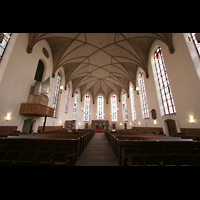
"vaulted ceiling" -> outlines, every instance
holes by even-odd
[[[34,51],[34,45],[38,42],[45,39],[49,44],[51,48],[53,56],[53,72],[52,76],[54,77],[57,69],[63,66],[65,73],[65,86],[72,80],[72,88],[74,92],[78,87],[81,92],[81,100],[86,91],[90,91],[94,100],[98,93],[103,93],[108,101],[109,94],[113,91],[120,97],[120,92],[123,87],[129,93],[129,81],[136,85],[136,74],[138,66],[144,70],[148,79],[148,56],[151,45],[157,39],[163,41],[168,47],[170,53],[174,53],[174,48],[172,42],[172,33],[29,33],[29,41],[27,49],[28,54]]]

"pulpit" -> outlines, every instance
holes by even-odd
[[[32,119],[29,133],[31,133],[35,115],[43,117],[45,117],[44,123],[43,126],[43,133],[44,131],[46,122],[46,118],[49,117],[53,117],[54,111],[54,109],[50,107],[48,107],[48,104],[50,92],[50,76],[48,79],[43,82],[35,82],[35,86],[31,86],[29,94],[27,103],[22,103],[20,109],[19,113],[23,115],[32,115]]]

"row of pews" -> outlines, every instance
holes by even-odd
[[[152,132],[142,132],[131,130],[120,130],[118,131],[105,131],[105,135],[118,161],[121,166],[181,166],[185,165],[198,166],[200,165],[200,141],[194,141],[191,139],[183,139],[180,137],[172,137],[156,134]]]
[[[20,134],[16,136],[12,136],[0,137],[0,166],[74,166],[74,165],[94,135],[96,130],[92,129],[82,129],[74,130],[70,131],[65,129],[60,129],[56,130],[49,130],[43,133],[31,134],[26,135],[24,134]]]

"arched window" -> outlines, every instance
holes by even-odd
[[[0,33],[1,34],[3,35],[0,35],[1,39],[0,40],[0,61],[2,57],[8,43],[10,39],[11,35],[11,33]]]
[[[164,60],[161,49],[159,46],[155,52],[154,57],[154,61],[156,70],[156,74],[155,72],[158,81],[161,97],[162,107],[165,115],[167,114],[171,114],[176,113],[175,107],[172,94],[171,88],[169,82],[167,73],[165,65]]]
[[[43,74],[44,69],[44,65],[42,61],[40,59],[37,66],[37,70],[36,71],[34,80],[39,81],[37,82],[41,82]]]
[[[79,96],[78,91],[77,89],[74,93],[75,100],[74,101],[73,115],[73,120],[77,120],[78,104],[78,100]]]
[[[89,120],[90,106],[90,97],[87,93],[85,96],[84,109],[84,121],[89,121],[90,119]]]
[[[117,96],[116,95],[112,95],[111,100],[111,121],[117,121]]]
[[[54,93],[53,105],[54,113],[53,117],[56,117],[57,104],[58,102],[59,91],[61,80],[61,73],[59,69],[56,80],[56,82],[55,95]]]
[[[127,106],[127,99],[126,92],[125,89],[122,93],[122,106],[123,116],[123,120],[124,122],[128,121],[128,117]]]
[[[136,119],[136,111],[135,106],[134,91],[134,87],[132,83],[131,82],[130,88],[130,92],[131,102],[132,116],[132,121],[135,121]]]
[[[100,95],[101,96],[98,96],[97,100],[98,98],[97,105],[97,119],[104,119],[104,97]]]
[[[148,105],[147,100],[145,85],[144,80],[144,76],[143,71],[141,71],[139,77],[138,81],[140,89],[140,96],[141,106],[143,119],[148,119],[149,117]]]
[[[190,34],[193,42],[197,51],[197,52],[200,57],[200,43],[198,43],[196,36],[196,34],[194,33],[192,33]]]
[[[68,83],[67,88],[66,102],[65,105],[65,113],[68,113],[68,105],[69,101],[70,87],[70,83]]]

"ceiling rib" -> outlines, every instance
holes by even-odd
[[[54,74],[60,67],[64,67],[66,79],[65,85],[72,80],[73,86],[73,92],[79,87],[81,91],[81,99],[85,92],[89,91],[93,97],[94,102],[94,98],[98,91],[103,91],[108,103],[108,98],[112,90],[119,95],[119,102],[121,90],[123,87],[129,94],[129,81],[136,85],[136,72],[139,65],[145,72],[148,78],[148,67],[147,63],[149,50],[153,42],[157,39],[165,43],[168,47],[170,53],[174,53],[174,49],[172,41],[172,33],[30,33],[27,48],[27,53],[32,53],[34,45],[42,40],[50,41],[50,46],[52,53],[54,65],[52,71]],[[66,41],[66,47],[64,46],[62,40]],[[62,48],[58,48],[60,43]]]

